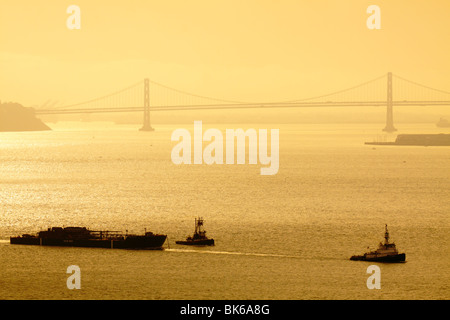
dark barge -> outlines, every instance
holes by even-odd
[[[38,232],[36,235],[24,234],[22,236],[10,237],[10,244],[31,245],[74,247],[91,247],[100,248],[123,249],[161,249],[168,235],[156,234],[150,232],[146,232],[142,235],[130,234],[124,234],[119,231],[92,231],[84,227],[52,227],[47,230]]]

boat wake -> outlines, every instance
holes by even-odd
[[[294,255],[272,254],[268,253],[255,253],[243,252],[223,251],[203,250],[185,249],[171,248],[167,248],[169,249],[165,249],[165,251],[170,252],[191,253],[207,254],[228,255],[254,256],[265,257],[289,258],[291,258],[304,259],[305,258],[300,256]]]

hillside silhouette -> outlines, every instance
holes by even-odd
[[[33,108],[27,108],[21,105],[22,104],[7,102],[9,103],[0,103],[0,132],[17,131],[37,131],[52,130],[48,126],[35,116],[35,112]]]

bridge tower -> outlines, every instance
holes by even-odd
[[[392,78],[392,74],[390,71],[387,76],[387,109],[386,122],[386,126],[383,130],[383,131],[391,133],[396,131],[398,130],[394,127],[393,118],[393,93]]]
[[[144,82],[144,110],[143,127],[139,130],[142,131],[154,131],[154,128],[151,127],[150,120],[150,108],[149,89],[149,79],[145,77]]]

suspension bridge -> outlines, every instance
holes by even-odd
[[[36,109],[36,115],[61,114],[77,114],[123,112],[143,112],[143,122],[142,131],[153,131],[150,120],[150,112],[181,110],[245,109],[284,108],[337,107],[386,107],[386,124],[383,131],[390,132],[395,132],[393,106],[450,106],[450,92],[434,88],[394,75],[390,72],[386,74],[371,80],[346,89],[318,96],[295,100],[272,102],[249,102],[226,100],[199,95],[183,91],[152,81],[147,78],[125,88],[103,96],[79,103],[45,109],[43,108]]]

